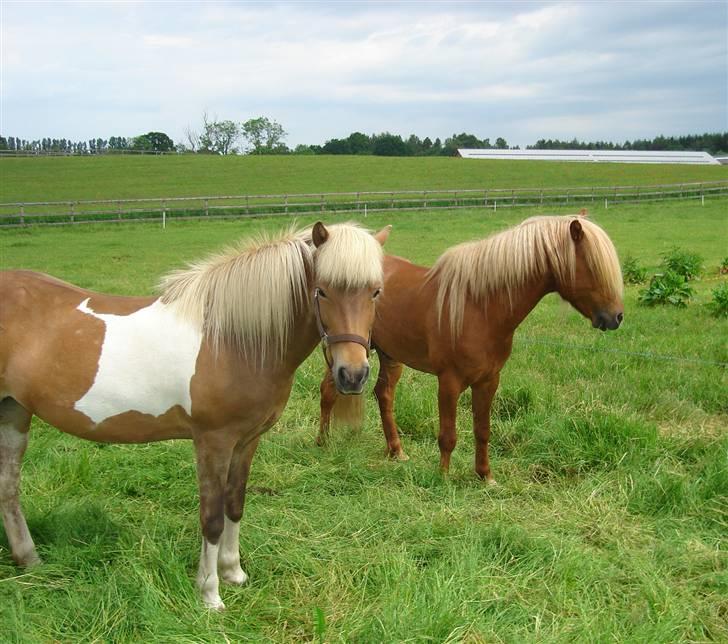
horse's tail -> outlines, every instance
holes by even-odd
[[[332,409],[332,418],[334,426],[346,426],[357,430],[361,428],[363,423],[365,404],[365,394],[358,395],[338,395]]]

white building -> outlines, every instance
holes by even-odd
[[[714,164],[719,164],[718,160],[704,152],[680,151],[642,151],[610,150],[528,150],[478,149],[458,149],[459,156],[469,159],[498,159],[521,160],[566,161],[595,162],[642,163],[678,164],[691,164],[695,165]]]

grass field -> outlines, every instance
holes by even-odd
[[[728,179],[728,167],[712,166],[566,163],[553,162],[472,160],[442,157],[424,158],[399,158],[360,156],[190,156],[113,157],[0,158],[0,202],[109,199],[227,195],[335,192],[390,190],[576,187],[656,184]]]
[[[706,309],[728,238],[726,201],[622,206],[590,214],[612,237],[622,257],[631,254],[652,270],[673,244],[703,254],[708,270],[687,310],[646,309],[636,304],[639,287],[627,287],[624,326],[604,335],[553,296],[547,297],[517,331],[512,358],[505,367],[493,416],[492,467],[499,486],[485,487],[472,473],[473,447],[467,394],[459,406],[459,441],[447,479],[438,472],[436,385],[432,377],[406,370],[399,389],[396,410],[409,463],[389,462],[372,403],[362,432],[336,431],[327,449],[314,447],[322,358],[316,352],[301,368],[283,419],[263,440],[253,465],[241,539],[244,568],[252,578],[244,588],[223,587],[224,614],[209,614],[200,608],[193,581],[200,546],[193,449],[186,441],[136,446],[105,446],[81,442],[35,420],[24,468],[23,505],[45,565],[26,573],[13,567],[4,537],[0,537],[0,641],[62,641],[338,641],[357,642],[402,641],[626,641],[728,641],[728,376],[728,324],[710,317]],[[164,231],[150,224],[4,231],[0,234],[0,266],[40,269],[86,287],[120,294],[151,293],[160,274],[254,230],[284,225],[280,220],[175,223]],[[387,251],[429,264],[449,245],[485,235],[537,213],[536,210],[433,212],[368,217],[366,226],[394,225]]]

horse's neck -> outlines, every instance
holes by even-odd
[[[285,362],[295,370],[313,351],[320,340],[318,331],[311,306],[297,313],[286,356]]]
[[[523,321],[545,295],[555,290],[555,284],[550,274],[531,279],[520,287],[512,292],[510,297],[503,291],[490,295],[485,310],[480,307],[489,328],[494,329],[498,328],[505,335],[510,335]],[[465,327],[468,327],[468,320],[465,320]]]

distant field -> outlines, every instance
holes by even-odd
[[[707,166],[565,163],[554,162],[469,160],[458,158],[396,158],[365,156],[190,156],[134,157],[130,156],[35,158],[0,158],[0,202],[139,198],[150,197],[334,192],[392,190],[575,187],[625,185],[640,185],[728,179],[728,166]]]
[[[281,421],[264,437],[253,464],[241,539],[244,569],[251,575],[247,587],[221,589],[227,612],[211,615],[201,609],[193,584],[200,542],[193,448],[186,440],[139,446],[102,446],[70,438],[36,419],[24,467],[23,504],[45,565],[27,574],[12,565],[4,536],[0,536],[0,641],[58,641],[487,642],[619,642],[728,641],[728,398],[728,322],[710,317],[705,305],[720,280],[717,264],[728,254],[728,219],[725,200],[594,208],[589,215],[607,230],[622,257],[631,254],[652,271],[673,244],[703,254],[707,270],[688,309],[647,309],[637,305],[638,286],[626,287],[624,324],[617,332],[601,333],[555,296],[547,296],[516,332],[513,354],[503,373],[493,415],[492,468],[499,485],[490,488],[474,478],[469,395],[464,396],[458,411],[459,441],[447,479],[438,474],[436,379],[406,369],[397,396],[396,411],[409,463],[386,461],[380,427],[370,396],[367,422],[361,433],[339,430],[325,450],[314,447],[322,357],[316,351],[299,370],[292,397]],[[86,287],[119,294],[152,293],[160,274],[259,229],[286,225],[280,218],[174,223],[165,230],[150,223],[0,231],[0,268],[21,267],[43,270]],[[394,224],[386,250],[429,265],[448,245],[483,236],[540,212],[536,209],[376,214],[360,221],[372,228]],[[689,180],[714,169],[681,167],[668,179],[665,167],[568,165],[568,173],[600,172],[600,181],[617,182]],[[550,185],[572,183],[550,164],[517,164],[497,181],[547,180]],[[318,165],[382,163],[383,159],[251,159],[251,163]],[[429,168],[473,168],[485,180],[490,169],[507,172],[499,163],[438,158]],[[391,160],[392,176],[350,176],[351,182],[404,180],[403,160]],[[177,184],[140,179],[139,185],[162,192]],[[323,190],[334,178],[310,175],[301,185],[315,179]],[[432,173],[451,188],[456,176]],[[236,164],[249,159],[211,159],[209,163]],[[21,163],[57,163],[58,159],[21,159]],[[250,186],[269,185],[263,177],[250,178]]]

